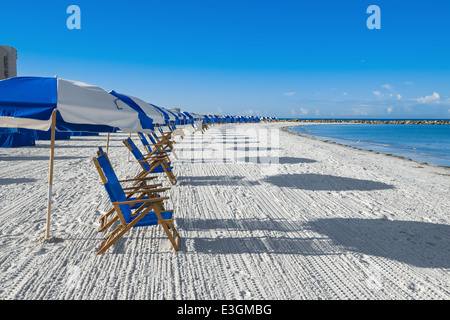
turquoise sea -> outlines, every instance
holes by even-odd
[[[346,145],[362,149],[391,154],[422,162],[448,167],[450,167],[450,125],[427,125],[405,124],[345,124],[340,123],[336,124],[302,125],[288,128],[288,130],[304,135],[308,135],[321,140],[327,140]]]

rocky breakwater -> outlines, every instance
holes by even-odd
[[[307,123],[346,123],[369,124],[410,124],[431,125],[450,125],[450,120],[324,120],[316,119],[318,120],[290,119],[284,120],[278,120],[288,122]]]

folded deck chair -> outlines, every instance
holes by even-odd
[[[161,224],[175,251],[179,251],[178,244],[179,235],[174,226],[172,210],[164,210],[163,201],[170,199],[167,197],[161,197],[157,193],[168,189],[161,190],[140,186],[129,191],[129,188],[123,188],[114,171],[108,158],[106,153],[99,151],[93,160],[112,204],[114,207],[115,216],[112,218],[120,224],[105,238],[96,254],[102,254],[109,248],[127,232],[132,228],[149,226]],[[130,193],[136,196],[133,200],[126,196]]]
[[[123,141],[125,145],[135,157],[141,167],[142,171],[138,174],[137,178],[142,178],[146,177],[150,174],[159,173],[165,173],[172,185],[175,185],[177,181],[172,171],[170,160],[166,152],[162,152],[158,153],[154,150],[148,154],[144,156],[131,139],[132,138],[128,138]]]

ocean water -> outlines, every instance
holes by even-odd
[[[422,162],[448,167],[450,167],[450,125],[438,125],[374,124],[321,124],[319,125],[302,125],[288,128],[290,131],[313,137],[317,139],[333,141],[337,143],[343,144],[362,149],[391,154]]]

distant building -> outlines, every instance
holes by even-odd
[[[14,47],[0,45],[0,80],[6,79],[8,78],[17,77],[17,51]]]

